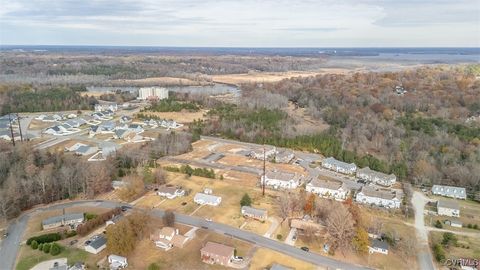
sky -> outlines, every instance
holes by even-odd
[[[106,45],[208,47],[480,47],[480,0],[323,0],[128,0],[0,0],[0,45]]]

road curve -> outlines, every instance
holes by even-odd
[[[220,234],[223,234],[231,237],[250,242],[250,243],[282,253],[313,264],[334,269],[364,270],[369,268],[340,261],[314,253],[304,251],[298,248],[284,244],[284,243],[227,225],[208,221],[202,218],[180,214],[175,214],[177,222],[192,226],[206,228]],[[2,269],[14,269],[16,259],[24,231],[29,218],[33,216],[39,212],[67,208],[84,204],[94,204],[94,206],[106,208],[113,208],[128,204],[99,200],[93,200],[89,201],[73,201],[65,203],[46,206],[23,214],[14,222],[8,227],[9,236],[1,242],[0,249],[0,260]],[[156,209],[149,212],[152,216],[161,218],[165,214],[163,210]]]

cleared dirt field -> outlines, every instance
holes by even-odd
[[[316,71],[299,71],[277,72],[266,72],[258,73],[254,72],[241,74],[213,75],[211,77],[214,82],[222,83],[231,84],[237,85],[245,83],[252,83],[273,82],[277,82],[286,79],[296,77],[304,77],[315,76],[321,74],[344,74],[351,71],[347,69],[335,68],[330,68],[328,69],[323,69]]]
[[[285,110],[295,121],[295,128],[298,130],[302,130],[303,132],[313,134],[321,132],[328,129],[329,125],[322,120],[313,119],[308,112],[306,108],[295,108],[295,105],[290,101],[288,106]]]
[[[158,117],[162,119],[170,119],[176,121],[176,122],[184,124],[193,122],[195,120],[201,119],[205,119],[204,115],[209,111],[207,110],[202,109],[204,110],[200,110],[197,112],[190,112],[186,111],[176,112],[142,112],[142,114],[149,116],[153,116]]]
[[[32,120],[28,128],[32,130],[36,130],[43,129],[47,128],[56,124],[56,122],[44,122],[39,120],[33,119]]]

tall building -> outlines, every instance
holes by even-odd
[[[139,89],[138,94],[139,92],[138,99],[144,100],[149,99],[167,99],[168,97],[168,91],[166,88],[160,87],[144,87]]]

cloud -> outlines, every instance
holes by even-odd
[[[480,8],[466,0],[453,1],[437,0],[422,1],[410,0],[401,1],[353,0],[196,0],[49,0],[2,0],[3,4],[0,13],[0,42],[7,44],[29,44],[33,42],[28,36],[36,36],[35,42],[50,44],[57,42],[68,44],[97,44],[179,46],[367,46],[374,44],[378,46],[396,46],[391,42],[398,42],[396,36],[408,32],[401,41],[412,46],[437,44],[441,46],[452,42],[447,31],[455,26],[458,46],[478,45]],[[89,32],[79,32],[80,28]]]

